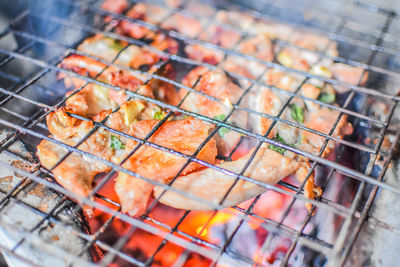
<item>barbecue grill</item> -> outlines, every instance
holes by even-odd
[[[398,39],[400,35],[400,11],[388,1],[375,4],[365,1],[288,1],[206,1],[207,5],[220,9],[237,10],[251,15],[257,20],[269,20],[288,25],[297,31],[329,37],[330,42],[323,51],[317,52],[320,59],[333,57],[325,54],[332,42],[337,42],[339,54],[334,61],[363,68],[370,76],[366,85],[354,85],[286,67],[274,61],[269,62],[214,44],[170,30],[161,29],[161,25],[173,14],[179,13],[204,20],[203,30],[212,24],[219,24],[212,15],[206,16],[187,7],[193,1],[185,1],[175,7],[168,7],[168,14],[159,24],[153,24],[102,9],[99,1],[47,0],[31,2],[0,32],[0,123],[2,130],[0,146],[0,230],[0,249],[9,266],[51,265],[150,266],[192,266],[287,265],[294,266],[315,265],[337,266],[354,264],[389,265],[398,262],[399,222],[400,211],[397,207],[400,192],[396,149],[400,135],[398,101],[400,58]],[[169,63],[186,68],[200,65],[212,69],[222,66],[223,62],[215,66],[187,58],[181,53],[174,55],[151,47],[147,42],[120,35],[114,31],[115,20],[125,20],[152,30],[161,30],[182,44],[199,44],[224,54],[224,59],[233,56],[261,64],[265,69],[277,69],[304,76],[304,81],[312,78],[350,89],[339,96],[339,107],[311,99],[306,99],[335,109],[341,114],[328,135],[299,125],[295,126],[325,138],[324,147],[318,156],[278,142],[227,122],[234,112],[242,111],[272,119],[272,128],[277,122],[290,123],[277,116],[263,114],[243,106],[241,100],[256,86],[263,86],[278,91],[282,89],[266,85],[259,79],[250,79],[228,71],[230,76],[247,84],[238,103],[232,103],[233,111],[222,121],[191,112],[101,81],[63,69],[57,64],[74,52],[105,63],[107,67],[118,65],[75,50],[76,46],[89,36],[97,33],[149,49],[166,59],[156,66],[160,71],[132,70],[149,79],[158,79],[194,93],[199,92],[163,75],[161,70]],[[221,205],[212,204],[172,187],[175,177],[170,184],[164,185],[123,168],[121,164],[108,162],[92,154],[62,143],[48,136],[45,118],[51,111],[65,103],[65,87],[57,78],[58,72],[80,78],[87,84],[91,83],[118,90],[125,90],[129,95],[171,110],[145,139],[138,139],[98,123],[80,144],[100,127],[139,142],[133,152],[145,145],[185,157],[188,165],[192,161],[225,172],[237,181],[241,179],[266,187],[267,192],[242,205],[221,209]],[[244,173],[252,158],[240,173],[233,173],[197,159],[196,154],[221,127],[242,133],[242,139],[258,144],[257,149],[265,142],[308,157],[317,173],[317,182],[323,189],[323,195],[314,201],[303,196],[304,182],[300,184],[284,180],[274,186],[246,177]],[[113,171],[98,178],[91,198],[82,198],[58,185],[50,171],[40,166],[33,155],[38,143],[45,138],[73,152],[101,161],[112,167]],[[211,206],[213,212],[182,211],[162,206],[156,199],[141,218],[136,219],[120,212],[120,204],[107,193],[107,187],[118,170]],[[150,142],[151,136],[173,113],[178,112],[217,125],[215,129],[193,155],[185,155]],[[342,115],[347,115],[355,130],[352,136],[340,139],[332,135]],[[321,156],[330,139],[338,144],[333,157],[326,159]],[[288,108],[291,98],[306,98],[298,93],[300,87],[293,93],[288,92],[289,98],[279,114]],[[81,207],[94,207],[94,217],[87,218]],[[296,46],[278,38],[272,41],[280,47]],[[241,37],[238,43],[251,33],[236,28]],[[303,203],[312,203],[312,209],[307,212]],[[384,112],[377,112],[375,107],[384,107]],[[161,1],[151,1],[161,6],[166,5]],[[271,215],[268,209],[280,212]],[[130,2],[126,12],[136,2]],[[77,205],[71,199],[82,203]]]

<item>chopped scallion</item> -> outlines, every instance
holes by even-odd
[[[304,121],[303,108],[299,106],[295,105],[292,105],[291,108],[291,115],[292,119],[298,122],[303,123]]]
[[[319,96],[318,99],[319,101],[329,104],[331,104],[335,102],[335,94],[331,93],[322,92]]]
[[[119,138],[113,135],[111,135],[111,145],[110,143],[111,148],[119,150],[122,149],[126,148],[125,147],[125,145],[121,142]]]

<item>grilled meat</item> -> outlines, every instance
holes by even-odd
[[[76,233],[91,234],[85,217],[81,212],[77,212],[78,208],[73,202],[64,199],[64,196],[43,185],[24,178],[22,174],[2,165],[0,169],[0,195],[2,199],[8,194],[12,195],[2,206],[2,211],[0,231],[0,238],[2,245],[11,249],[21,241],[26,240],[18,246],[19,253],[37,265],[54,266],[82,265],[86,260],[96,260],[103,255],[99,248],[85,251],[86,242]],[[39,175],[38,165],[33,156],[25,147],[21,141],[16,141],[8,149],[20,157],[12,156],[4,151],[0,153],[0,162],[35,175]],[[26,264],[11,254],[3,253],[9,266],[26,266]],[[51,223],[47,221],[39,224],[44,218],[44,214],[50,213],[56,206],[59,206],[53,217],[58,219]],[[0,140],[2,141],[11,132],[0,131]],[[81,260],[70,256],[81,253]],[[18,189],[11,194],[14,187]]]
[[[181,88],[180,93],[182,98],[186,97],[181,107],[205,116],[222,120],[227,116],[232,109],[232,104],[237,102],[243,92],[241,88],[231,81],[231,79],[222,71],[211,71],[201,67],[197,67],[188,73],[184,79],[183,84],[207,95],[218,99],[219,101],[210,99],[205,96]],[[241,138],[240,134],[234,131],[219,131],[217,138],[217,144],[220,155],[228,155],[237,144]],[[245,127],[247,123],[247,116],[246,112],[235,112],[228,121],[231,123],[241,127]]]
[[[172,187],[189,193],[200,198],[218,205],[223,200],[222,206],[227,207],[232,206],[254,197],[266,191],[266,188],[244,180],[238,180],[235,186],[235,177],[229,175],[211,168],[209,168],[184,176],[180,176],[173,182]],[[257,153],[244,174],[246,176],[267,184],[274,184],[296,171],[300,165],[295,161],[263,146]],[[212,208],[211,206],[183,196],[171,191],[167,191],[160,199],[161,203],[177,208],[193,210],[208,210]],[[252,150],[249,154],[235,161],[221,163],[216,166],[235,173],[240,173],[242,169],[251,156]],[[155,196],[159,197],[164,190],[159,187],[155,187]],[[233,185],[234,186],[227,196],[223,199]]]
[[[138,3],[131,9],[126,13],[126,16],[133,19],[139,19],[150,23],[155,24],[159,22],[168,14],[168,10],[155,5],[148,4],[142,3]],[[133,23],[125,20],[121,20],[116,28],[116,32],[120,34],[129,36],[133,38],[138,39],[142,38],[151,33],[151,31],[145,27],[141,26],[136,23]]]
[[[191,118],[181,120],[166,122],[152,135],[149,141],[155,144],[180,152],[189,156],[193,154],[199,146],[208,136],[212,126],[198,120]],[[179,174],[187,161],[186,158],[145,145],[135,152],[127,161],[123,166],[128,169],[143,176],[160,182],[165,183],[171,178]],[[123,212],[127,212],[132,216],[140,216],[145,211],[148,200],[153,189],[152,185],[137,178],[128,176],[124,173],[120,173],[116,181],[116,191],[120,199]],[[156,125],[158,120],[146,120],[135,122],[130,125],[130,134],[141,139],[145,138]],[[200,151],[195,158],[214,164],[217,152],[216,147],[215,140],[211,138]],[[205,167],[197,163],[191,163],[180,173],[186,174]],[[137,142],[130,140],[126,146],[133,149],[137,144]]]
[[[43,166],[49,169],[55,167],[53,172],[57,181],[66,188],[80,196],[86,197],[90,195],[94,178],[98,173],[110,171],[110,166],[98,160],[74,152],[67,156],[59,165],[55,166],[59,160],[67,154],[67,150],[49,140],[44,140],[39,144],[37,154]],[[109,115],[105,123],[109,127],[135,137],[144,139],[161,119],[158,114],[165,116],[164,112],[156,105],[139,100],[131,100],[122,104],[119,110],[110,115],[111,111],[103,112],[94,118],[102,121]],[[212,126],[196,119],[189,118],[181,120],[165,122],[152,136],[149,141],[167,148],[172,149],[190,156],[207,137]],[[176,175],[186,162],[186,158],[145,145],[128,158],[124,167],[145,177],[161,182],[165,182],[170,178]],[[118,136],[100,127],[85,141],[77,148],[111,162],[120,163],[138,143],[123,136]],[[75,145],[83,139],[94,127],[93,122],[80,120],[72,117],[68,114],[66,108],[61,108],[47,115],[47,122],[52,138],[69,145]],[[116,191],[121,200],[122,210],[134,216],[139,215],[145,210],[136,208],[133,204],[140,201],[147,203],[146,197],[142,200],[142,194],[134,194],[137,185],[142,189],[149,188],[151,194],[152,186],[147,185],[137,178],[130,177],[128,181],[125,174],[120,174],[117,179]],[[213,163],[217,154],[215,140],[211,138],[197,156],[198,159]],[[196,163],[190,163],[182,173],[188,173],[203,167]],[[156,116],[158,120],[153,119]],[[142,207],[146,207],[143,203]]]
[[[52,138],[69,145],[80,144],[77,148],[119,165],[127,157],[121,166],[135,173],[161,183],[169,183],[172,178],[179,175],[171,186],[190,193],[218,204],[236,179],[226,174],[193,162],[184,167],[187,158],[144,144],[130,156],[131,151],[139,144],[132,138],[145,138],[155,127],[159,127],[151,136],[149,141],[161,146],[191,156],[207,137],[214,126],[193,118],[185,118],[182,114],[174,113],[162,125],[156,126],[168,111],[154,104],[128,96],[125,90],[116,90],[97,84],[90,83],[77,92],[71,91],[65,106],[47,115],[47,124]],[[274,51],[279,51],[276,60],[282,65],[328,78],[332,78],[352,84],[365,83],[368,75],[361,69],[334,62],[332,58],[337,56],[337,46],[327,38],[315,35],[295,32],[287,26],[262,20],[255,21],[250,15],[234,11],[215,11],[206,5],[189,3],[183,8],[192,9],[208,16],[215,14],[218,24],[212,24],[203,29],[205,22],[156,5],[137,3],[125,15],[131,18],[153,24],[159,24],[161,28],[176,31],[191,38],[195,38],[269,62],[274,61]],[[165,58],[149,49],[95,34],[78,46],[78,51],[117,64],[109,66],[90,57],[76,54],[70,55],[59,65],[80,75],[95,77],[99,81],[177,106],[182,101],[181,108],[218,120],[224,121],[249,85],[249,81],[235,80],[223,71],[197,67],[191,70],[182,80],[183,84],[195,90],[191,91],[184,88],[176,89],[174,85],[160,79],[146,80],[146,75],[139,75],[133,70],[140,69],[152,73],[157,70],[158,74],[172,80],[176,78],[173,64],[164,64],[161,69],[156,69]],[[293,98],[285,110],[280,111],[289,97],[284,91],[294,92],[299,88],[300,95],[334,105],[336,90],[346,90],[315,79],[309,79],[303,85],[304,76],[297,74],[289,74],[277,69],[269,69],[261,79],[266,85],[281,88],[282,92],[259,86],[253,86],[243,101],[250,109],[299,124],[327,135],[339,115],[337,111],[297,97]],[[314,173],[308,175],[310,168],[309,160],[284,149],[264,144],[258,152],[244,175],[262,182],[274,184],[289,175],[295,175],[301,183],[307,178],[304,193],[306,197],[313,198],[321,193],[314,183]],[[226,122],[241,128],[249,127],[258,134],[265,135],[268,131],[268,137],[318,155],[325,138],[279,121],[270,129],[273,119],[235,110]],[[110,171],[109,165],[74,152],[52,170],[57,181],[68,189],[82,196],[90,195],[95,174]],[[233,55],[226,56],[224,51],[193,43],[186,43],[184,50],[189,58],[216,65],[225,59],[221,67],[230,72],[252,79],[257,79],[265,68],[264,64]],[[120,198],[122,211],[139,217],[146,209],[154,189],[153,184],[120,171],[116,180],[115,190]],[[143,39],[156,49],[175,54],[179,52],[179,43],[166,33],[131,21],[115,21],[115,32],[132,38]],[[238,132],[222,127],[197,154],[196,158],[212,164],[216,163],[216,155],[229,156],[242,137]],[[264,187],[240,179],[224,202],[225,206],[235,205],[265,191]],[[50,169],[67,153],[66,149],[45,139],[38,147],[38,155],[43,165]],[[175,193],[168,192],[160,199],[165,204],[186,209],[207,209],[206,205],[189,200]],[[217,166],[238,173],[251,155],[252,149],[247,155],[231,162],[223,161]],[[353,131],[345,116],[341,116],[333,136],[341,138]],[[118,1],[115,6],[107,0],[101,7],[112,12],[120,13],[128,7],[125,1]],[[65,75],[61,75],[68,87],[79,88],[86,83],[81,79]],[[103,122],[109,127],[125,135],[118,135],[101,127],[97,129],[84,142],[80,141],[94,128],[95,122]],[[327,157],[336,145],[330,140],[322,156]],[[242,41],[236,28],[251,31]],[[273,41],[278,37],[292,45],[282,47]],[[160,196],[162,189],[156,186],[155,195]],[[323,50],[330,58],[318,57]],[[71,113],[87,118],[83,120],[76,119]]]

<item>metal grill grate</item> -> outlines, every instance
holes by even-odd
[[[192,38],[177,32],[163,29],[168,35],[185,44],[199,44],[223,53],[225,59],[216,66],[186,58],[182,54],[173,55],[150,46],[145,40],[138,40],[115,33],[113,21],[103,22],[104,16],[127,21],[152,30],[160,30],[163,22],[176,12],[206,21],[203,30],[212,23],[233,28],[216,21],[214,16],[205,17],[185,8],[190,2],[169,10],[162,23],[152,24],[101,9],[100,3],[54,0],[49,2],[68,11],[61,15],[30,7],[16,17],[0,35],[0,44],[12,35],[19,43],[11,48],[0,45],[0,72],[1,78],[0,123],[8,132],[1,142],[0,153],[33,167],[27,170],[1,160],[1,168],[6,168],[23,176],[22,180],[1,195],[0,214],[11,204],[21,205],[41,218],[33,227],[23,230],[0,219],[0,225],[9,232],[18,231],[24,236],[11,247],[0,243],[0,249],[5,253],[31,265],[39,264],[26,256],[21,248],[26,244],[37,244],[37,234],[45,227],[59,225],[84,243],[78,251],[62,249],[53,241],[46,241],[42,249],[70,264],[97,264],[105,266],[117,261],[140,266],[157,265],[156,259],[163,249],[173,244],[183,250],[176,257],[174,266],[187,266],[194,255],[199,255],[209,264],[240,265],[267,264],[230,247],[244,229],[254,233],[263,230],[268,232],[260,246],[261,257],[269,252],[274,240],[289,240],[289,249],[279,257],[282,265],[293,264],[301,250],[308,249],[333,266],[345,263],[364,222],[375,225],[368,213],[378,191],[400,194],[400,188],[384,181],[384,175],[390,164],[400,135],[395,111],[400,98],[393,89],[398,87],[399,51],[396,41],[400,34],[395,25],[400,18],[399,12],[363,2],[353,1],[337,1],[333,4],[326,1],[316,4],[311,1],[300,1],[295,5],[290,1],[259,1],[237,4],[227,1],[218,1],[207,3],[218,8],[238,10],[249,13],[258,20],[267,19],[289,24],[297,31],[309,32],[329,37],[330,41],[323,50],[317,52],[318,56],[362,68],[371,75],[367,85],[354,85],[289,68],[275,62],[267,62],[199,39],[199,34]],[[221,210],[222,205],[205,203],[214,209],[195,234],[181,230],[181,225],[192,218],[193,211],[180,212],[179,220],[173,223],[151,214],[159,202],[155,200],[141,219],[135,219],[121,213],[119,204],[100,192],[117,172],[121,171],[167,190],[171,190],[198,201],[204,200],[171,187],[178,174],[167,186],[121,167],[125,160],[144,145],[149,146],[184,157],[188,161],[181,171],[192,161],[228,174],[236,181],[243,180],[254,183],[290,199],[278,217],[267,217],[259,214],[253,210],[262,197],[258,196],[247,207],[239,206]],[[144,76],[147,80],[154,79],[163,81],[216,101],[221,101],[164,76],[157,71],[153,73],[126,68],[116,64],[115,60],[128,46],[122,49],[111,63],[74,49],[84,39],[98,32],[111,38],[149,49],[165,58],[157,67],[159,71],[168,63],[204,66],[210,69],[220,68],[229,56],[236,56],[265,66],[261,76],[269,69],[278,69],[289,73],[302,75],[305,79],[293,93],[263,83],[260,78],[253,80],[228,71],[230,76],[247,83],[239,100],[222,122],[181,108],[181,104],[173,106],[97,79],[108,67],[115,66]],[[43,120],[54,109],[63,105],[68,98],[82,90],[89,83],[124,91],[130,96],[171,110],[143,140],[111,128],[100,122],[74,147],[47,136],[47,128]],[[339,174],[354,184],[356,191],[349,203],[343,204],[323,193],[319,199],[309,200],[303,194],[305,181],[299,185],[283,181],[274,187],[243,175],[262,143],[272,144],[309,158],[313,163],[308,178],[314,169],[325,170],[326,176],[322,189],[332,188]],[[91,198],[82,199],[53,182],[54,178],[51,172],[42,167],[34,168],[38,164],[10,148],[21,140],[33,151],[36,144],[45,139],[55,143],[69,151],[53,168],[57,167],[72,151],[102,162],[113,168],[95,187]],[[175,111],[217,125],[192,156],[149,142],[150,137]],[[234,173],[195,158],[205,145],[222,128],[228,128],[258,142],[256,150],[240,173]],[[284,119],[281,115],[295,97],[337,110],[340,114],[328,135]],[[93,154],[78,149],[99,127],[139,143],[120,164],[108,162]],[[282,144],[266,136],[278,121],[324,137],[325,142],[318,156],[291,146]],[[67,196],[109,215],[92,233],[71,227],[59,214],[69,206]],[[242,101],[254,86],[261,86],[287,95],[288,99],[277,116],[260,113],[242,105]],[[299,94],[300,87],[310,78],[350,88],[341,106],[334,106]],[[374,146],[332,136],[342,115],[350,116],[354,127],[367,127],[378,134]],[[70,54],[79,54],[107,64],[96,77],[90,78],[62,68],[58,64]],[[19,198],[28,189],[39,184],[52,189],[63,195],[52,208],[42,211]],[[264,136],[227,122],[230,116],[239,110],[274,120]],[[151,250],[150,256],[145,258],[125,249],[126,243],[135,241],[138,229],[161,239]],[[341,219],[341,231],[333,238],[326,238],[309,229],[317,219],[322,219],[326,213]],[[224,238],[213,242],[203,237],[213,220],[222,214],[228,214],[235,219]],[[49,86],[57,86],[56,73],[62,73],[85,80],[85,84],[68,97]],[[313,207],[302,220],[302,224],[294,226],[287,219],[299,203],[311,203]],[[118,221],[126,226],[125,233],[111,244],[104,237]],[[371,101],[387,104],[388,110],[385,117],[374,116],[366,112]],[[368,155],[368,162],[362,167],[349,166],[346,162],[349,151],[355,154]],[[321,156],[330,139],[340,145],[334,159],[326,159]],[[344,52],[335,57],[325,54],[332,42],[337,42]],[[277,38],[274,43],[280,46],[308,50]],[[97,259],[86,257],[94,249],[101,248],[104,254]],[[240,34],[239,43],[252,33],[236,29]],[[391,147],[387,149],[382,147],[385,137],[391,137]],[[32,20],[46,26],[45,30],[36,31]],[[70,212],[74,217],[81,213],[81,207],[75,206]],[[25,66],[22,72],[12,68],[18,64]],[[75,114],[69,115],[82,120],[89,120]],[[359,19],[372,18],[367,24]],[[125,13],[136,3],[131,2]],[[254,229],[248,226],[258,221]],[[362,102],[361,108],[353,103]]]

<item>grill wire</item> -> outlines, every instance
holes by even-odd
[[[63,0],[54,0],[58,5],[68,7],[70,11],[66,16],[60,16],[33,9],[27,9],[14,19],[0,35],[0,42],[10,34],[21,41],[17,49],[0,48],[0,74],[3,79],[9,81],[11,85],[0,87],[2,97],[0,101],[0,124],[10,132],[0,145],[0,151],[31,166],[32,162],[9,149],[11,145],[22,139],[26,145],[45,139],[55,143],[69,151],[53,168],[57,166],[72,152],[81,154],[109,165],[114,169],[93,188],[93,198],[82,199],[53,182],[54,178],[51,172],[41,167],[33,173],[0,161],[1,168],[8,168],[24,176],[24,180],[8,191],[0,201],[0,215],[7,203],[18,203],[32,210],[43,218],[33,229],[26,229],[25,237],[12,248],[0,243],[0,249],[30,264],[36,264],[19,252],[18,248],[25,243],[34,242],[33,233],[48,222],[69,228],[57,215],[65,204],[66,198],[62,198],[53,209],[45,212],[20,201],[17,196],[29,183],[40,184],[102,211],[111,216],[95,233],[73,232],[87,243],[78,254],[53,249],[56,245],[49,244],[42,249],[48,249],[58,257],[68,257],[71,262],[87,265],[94,264],[81,256],[93,246],[100,247],[106,254],[97,264],[105,266],[115,261],[116,257],[136,266],[151,266],[157,254],[169,241],[184,248],[176,262],[176,266],[183,266],[191,252],[209,259],[215,264],[223,260],[228,265],[259,264],[252,259],[228,248],[237,233],[246,222],[256,219],[262,222],[260,226],[268,231],[269,235],[262,247],[263,252],[267,251],[272,239],[282,237],[289,238],[292,242],[282,261],[282,265],[287,265],[295,255],[296,247],[306,247],[323,255],[332,266],[343,265],[347,259],[363,223],[370,223],[368,212],[379,189],[400,195],[400,189],[384,182],[384,176],[394,154],[400,136],[393,118],[400,97],[392,92],[385,92],[383,87],[371,88],[358,85],[352,85],[285,67],[274,62],[268,62],[213,44],[172,31],[162,30],[172,37],[186,44],[200,44],[228,55],[233,55],[262,64],[266,69],[275,68],[290,73],[298,73],[306,78],[293,93],[233,73],[229,73],[232,77],[249,82],[250,86],[245,89],[238,103],[234,103],[232,112],[222,121],[200,115],[127,90],[123,88],[101,82],[96,79],[108,66],[114,66],[143,75],[149,79],[158,79],[197,94],[201,92],[161,75],[122,67],[113,63],[126,46],[111,63],[76,50],[76,46],[87,36],[97,33],[146,48],[167,59],[156,66],[161,70],[169,61],[214,69],[214,66],[155,49],[144,42],[114,33],[111,25],[102,22],[88,23],[83,19],[109,16],[119,20],[125,20],[152,30],[159,30],[162,23],[173,13],[180,13],[199,18],[199,16],[181,8],[172,8],[168,16],[156,25],[100,9],[100,4],[88,1],[78,2]],[[325,167],[328,171],[325,188],[335,173],[344,175],[348,179],[359,181],[356,193],[350,204],[346,206],[324,197],[314,200],[305,199],[303,192],[305,181],[299,187],[284,181],[273,187],[243,175],[256,152],[240,173],[226,172],[236,181],[245,180],[290,197],[291,201],[278,221],[255,214],[253,209],[260,197],[256,198],[247,209],[237,206],[227,210],[239,219],[232,232],[221,245],[202,240],[201,234],[222,206],[208,203],[216,211],[210,212],[210,218],[195,237],[179,229],[179,225],[190,216],[191,211],[185,211],[176,225],[170,226],[161,220],[148,216],[156,204],[151,205],[142,219],[135,219],[121,213],[119,204],[98,192],[116,172],[121,171],[168,190],[175,191],[190,198],[205,201],[170,187],[179,174],[166,186],[125,169],[119,165],[78,149],[79,145],[100,128],[137,141],[138,145],[125,160],[142,146],[146,145],[184,157],[188,161],[181,171],[191,162],[196,162],[219,171],[223,169],[195,158],[201,149],[222,126],[258,141],[258,150],[263,142],[275,145],[309,158],[313,163],[308,175],[317,167]],[[131,97],[138,98],[171,110],[143,140],[107,127],[102,123],[95,123],[95,127],[76,146],[70,146],[48,137],[44,118],[54,109],[63,105],[68,98],[80,91],[89,83],[96,84],[116,90],[124,90]],[[306,25],[286,18],[270,16],[231,2],[218,1],[211,4],[226,9],[244,10],[257,19],[271,19],[288,23],[296,29],[328,36],[332,42],[337,42],[351,48],[358,48],[368,52],[365,60],[355,59],[350,55],[334,57],[335,61],[364,68],[368,72],[395,79],[400,76],[385,65],[374,64],[381,55],[395,58],[400,56],[400,52],[395,45],[391,45],[389,37],[396,36],[396,32],[392,33],[391,28],[400,18],[400,14],[390,9],[358,1],[337,1],[340,12],[329,12],[318,4],[306,4],[306,12],[313,12],[326,19],[329,25]],[[256,85],[288,94],[289,98],[281,109],[280,114],[287,108],[291,99],[297,97],[337,110],[341,113],[328,135],[285,120],[280,118],[257,112],[239,105],[243,98]],[[216,125],[215,129],[192,155],[185,155],[150,142],[148,138],[176,111]],[[283,122],[325,137],[324,145],[318,156],[277,142],[267,137],[268,133],[277,122]],[[348,87],[350,91],[341,107],[333,106],[298,94],[302,85],[310,78]],[[353,118],[353,125],[362,124],[374,125],[379,132],[376,144],[372,147],[349,140],[344,140],[331,136],[343,114]],[[63,97],[55,104],[49,104],[41,98],[28,94],[29,90],[51,92],[52,88],[48,88],[49,76],[61,73],[84,80],[85,84],[68,97]],[[343,225],[334,243],[330,243],[304,232],[314,216],[321,209],[343,218]],[[137,228],[161,237],[163,241],[155,248],[152,256],[143,261],[122,250]],[[61,68],[57,65],[73,52],[102,62],[107,65],[96,77],[90,78]],[[273,123],[266,135],[262,136],[226,122],[233,113],[240,110],[272,119]],[[389,105],[387,116],[383,119],[370,116],[351,107],[352,101],[361,97],[380,100]],[[296,202],[314,204],[298,230],[283,224]],[[340,163],[344,152],[343,146],[369,155],[368,165],[361,171]],[[129,229],[112,246],[99,239],[117,219],[129,224]],[[296,8],[291,1],[257,1],[257,9],[286,10],[289,15]],[[382,17],[372,29],[355,20],[354,14],[361,11]],[[19,77],[7,71],[7,66],[17,61],[32,67],[32,71],[26,77]],[[49,28],[40,33],[20,26],[33,18],[46,21]],[[328,160],[321,156],[330,139],[341,145],[334,160]],[[345,34],[345,30],[354,25],[370,39]],[[384,136],[394,135],[390,149],[382,149]],[[28,113],[14,106],[23,103],[35,108]],[[293,47],[304,49],[278,39],[273,41],[283,47]],[[380,171],[374,174],[374,167],[383,154],[384,158]],[[11,231],[16,231],[15,226],[6,224],[0,220],[0,225]],[[210,23],[222,24],[212,17],[200,17]],[[48,51],[41,57],[34,57],[33,50]],[[67,32],[70,36],[53,35],[60,28]],[[368,190],[368,201],[363,201],[361,196]],[[328,57],[325,50],[318,53],[320,57]],[[69,115],[82,120],[89,120],[74,114]],[[76,206],[73,212],[80,213],[82,208]],[[240,41],[249,34],[242,31]],[[126,11],[133,6],[133,1]]]

